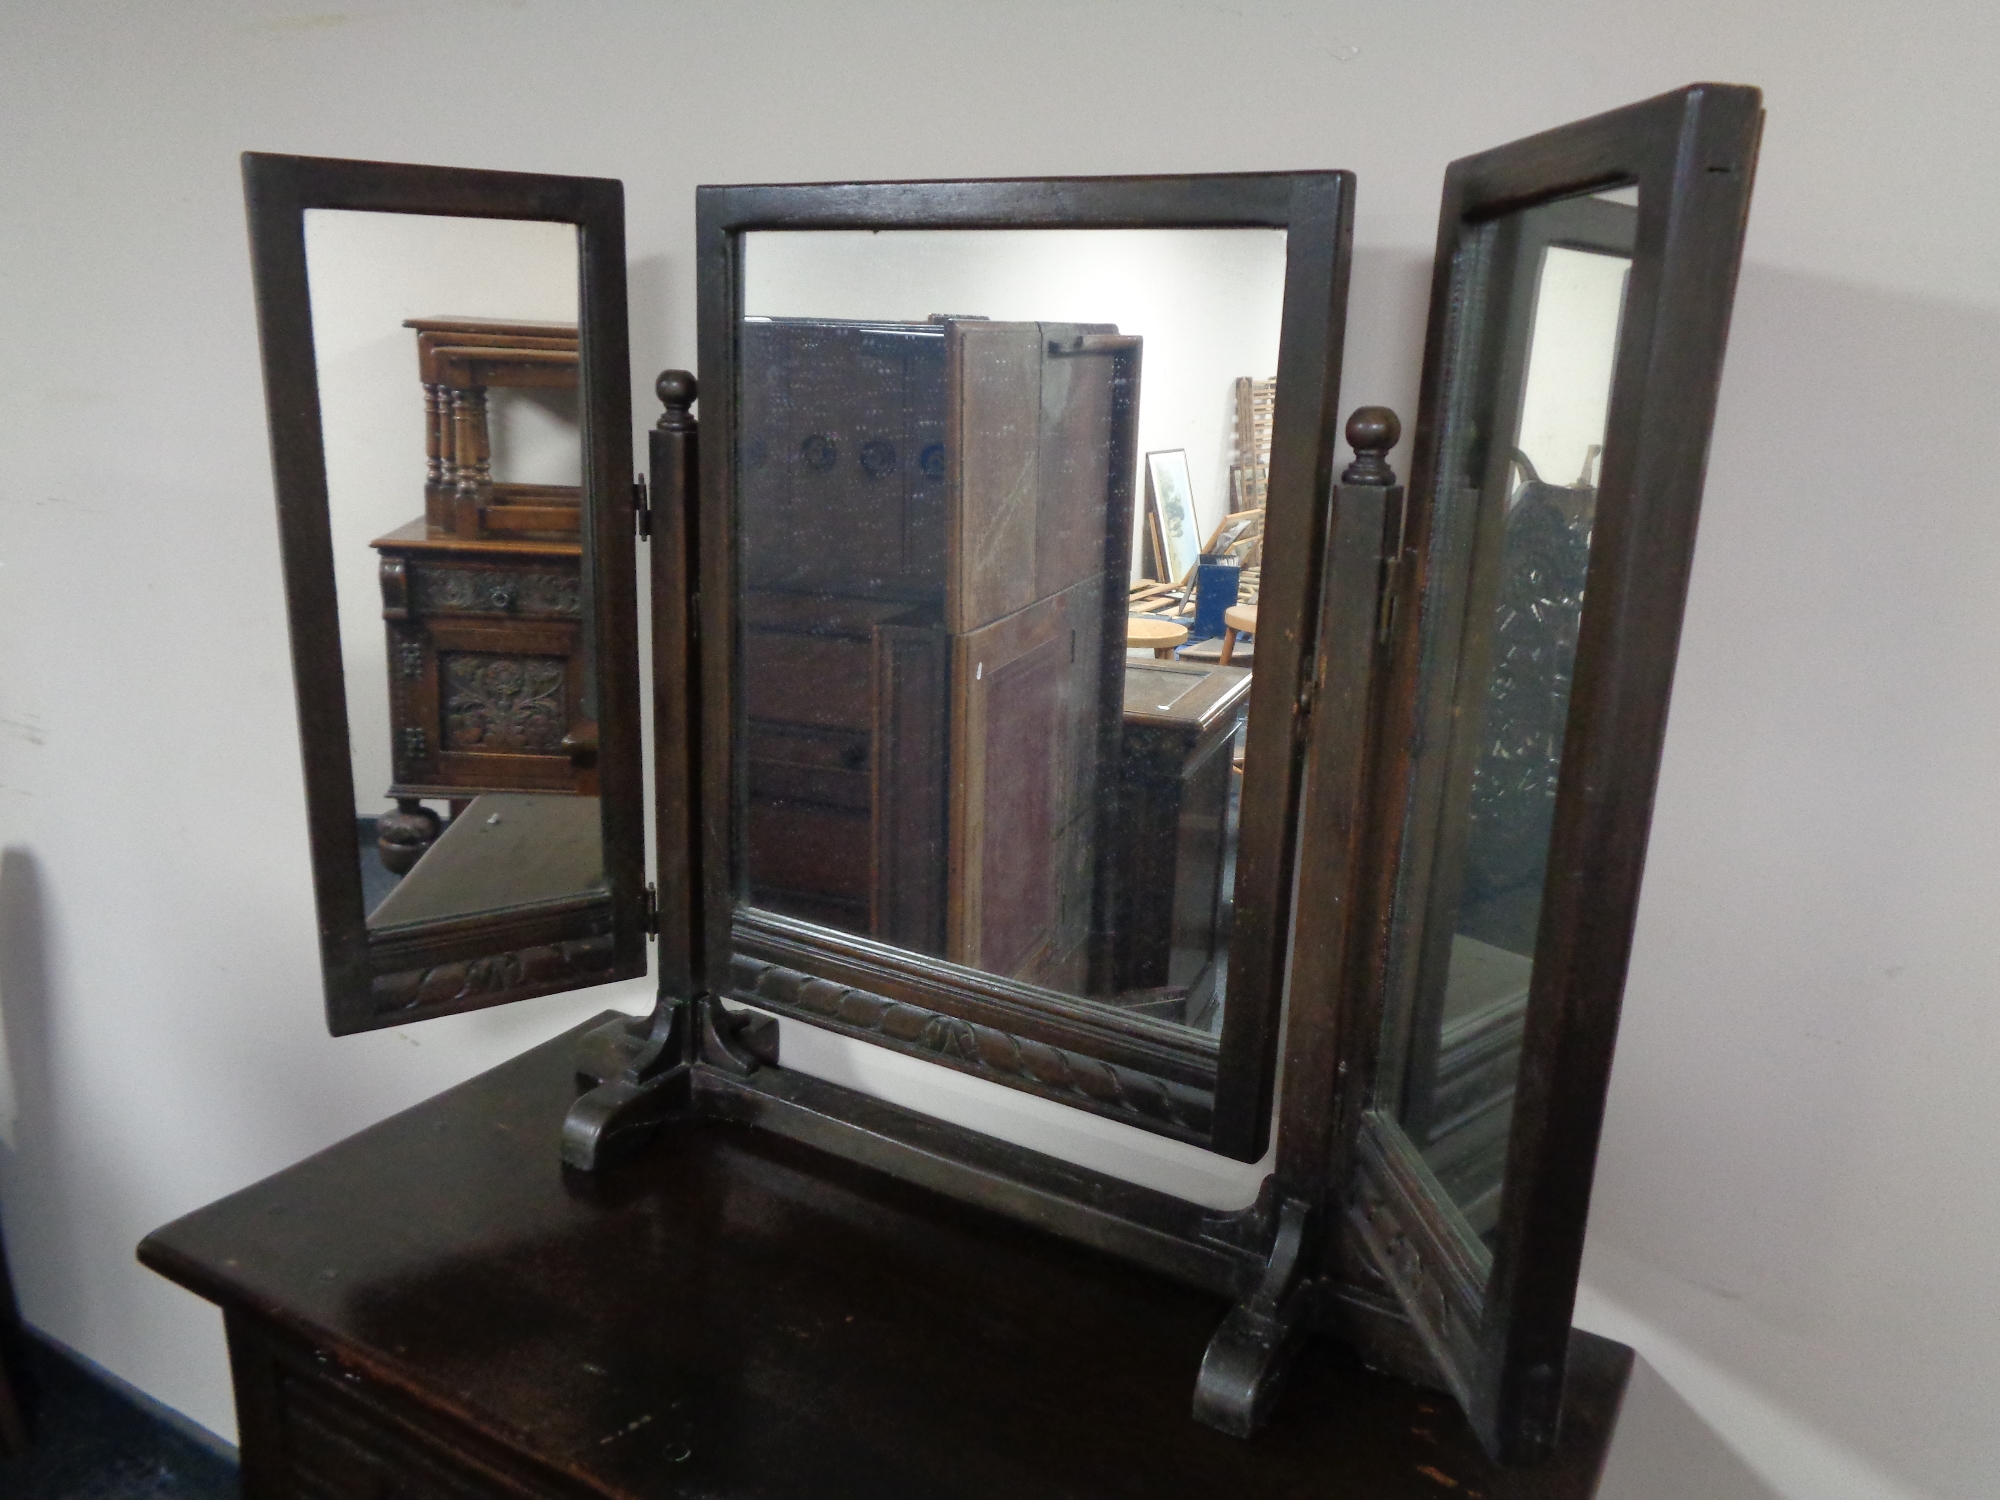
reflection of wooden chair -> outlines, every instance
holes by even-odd
[[[1256,627],[1257,608],[1254,603],[1229,607],[1224,613],[1225,628],[1218,660],[1222,664],[1228,665],[1232,660],[1239,635],[1254,635]]]
[[[1151,648],[1158,659],[1171,659],[1175,648],[1185,642],[1189,635],[1189,627],[1166,620],[1134,616],[1128,619],[1126,630],[1126,643],[1128,648]]]

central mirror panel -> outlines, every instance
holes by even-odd
[[[1637,225],[1636,191],[1625,189],[1549,202],[1489,221],[1460,252],[1475,318],[1442,445],[1424,690],[1432,754],[1415,785],[1410,817],[1417,847],[1401,930],[1422,933],[1398,956],[1408,1028],[1399,1118],[1473,1237],[1490,1249],[1496,1233],[1591,553],[1600,465]]]
[[[1225,1010],[1254,633],[1224,628],[1223,609],[1255,606],[1262,479],[1251,408],[1278,368],[1287,232],[1272,228],[767,230],[744,235],[736,436],[739,714],[737,901],[746,907],[1083,1003],[1106,1015],[1219,1035]]]

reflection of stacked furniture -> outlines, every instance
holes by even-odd
[[[1100,327],[955,319],[913,325],[754,319],[742,325],[740,468],[748,890],[752,903],[1025,981],[1081,992],[1086,982],[1098,873],[1100,769],[1116,751],[1134,446],[1137,342]]]
[[[1245,512],[1266,508],[1276,381],[1274,376],[1261,379],[1240,376],[1235,383],[1235,451],[1231,469],[1231,512]]]
[[[1228,511],[1201,545],[1201,557],[1235,566],[1236,604],[1254,605],[1258,595],[1276,380],[1239,377],[1233,385],[1234,443],[1230,467]],[[1197,618],[1195,579],[1174,579],[1159,538],[1159,517],[1149,515],[1145,535],[1144,579],[1133,585],[1127,605],[1132,611],[1193,621],[1190,631],[1197,637],[1182,656],[1191,660],[1229,662],[1229,636],[1219,648],[1213,620]]]
[[[498,386],[576,390],[579,348],[575,324],[413,318],[427,418],[427,472],[424,516],[376,540],[387,630],[395,798],[400,812],[379,820],[383,862],[401,873],[437,835],[438,821],[418,799],[446,799],[457,805],[481,793],[500,791],[594,793],[594,733],[583,622],[581,492],[577,487],[496,482],[492,476],[487,391]]]

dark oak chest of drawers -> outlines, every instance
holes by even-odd
[[[1194,1423],[1187,1392],[1223,1303],[1068,1243],[765,1133],[716,1121],[678,1133],[628,1165],[583,1179],[560,1168],[557,1141],[584,1026],[159,1231],[140,1247],[143,1262],[222,1306],[231,1345],[245,1500],[1136,1500],[1214,1500],[1401,1500],[1476,1493],[1488,1500],[1579,1500],[1591,1493],[1630,1351],[1576,1334],[1562,1451],[1534,1470],[1495,1470],[1448,1397],[1367,1372],[1330,1340],[1310,1343],[1268,1429],[1246,1443]]]

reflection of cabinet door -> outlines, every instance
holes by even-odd
[[[1095,867],[1097,774],[1103,718],[1101,704],[1104,583],[1098,576],[954,640],[947,958],[1047,986],[1079,991],[1084,981]]]
[[[460,798],[491,791],[578,792],[578,774],[563,741],[588,718],[575,567],[538,559],[532,568],[456,567],[384,554],[394,781],[390,795]]]

